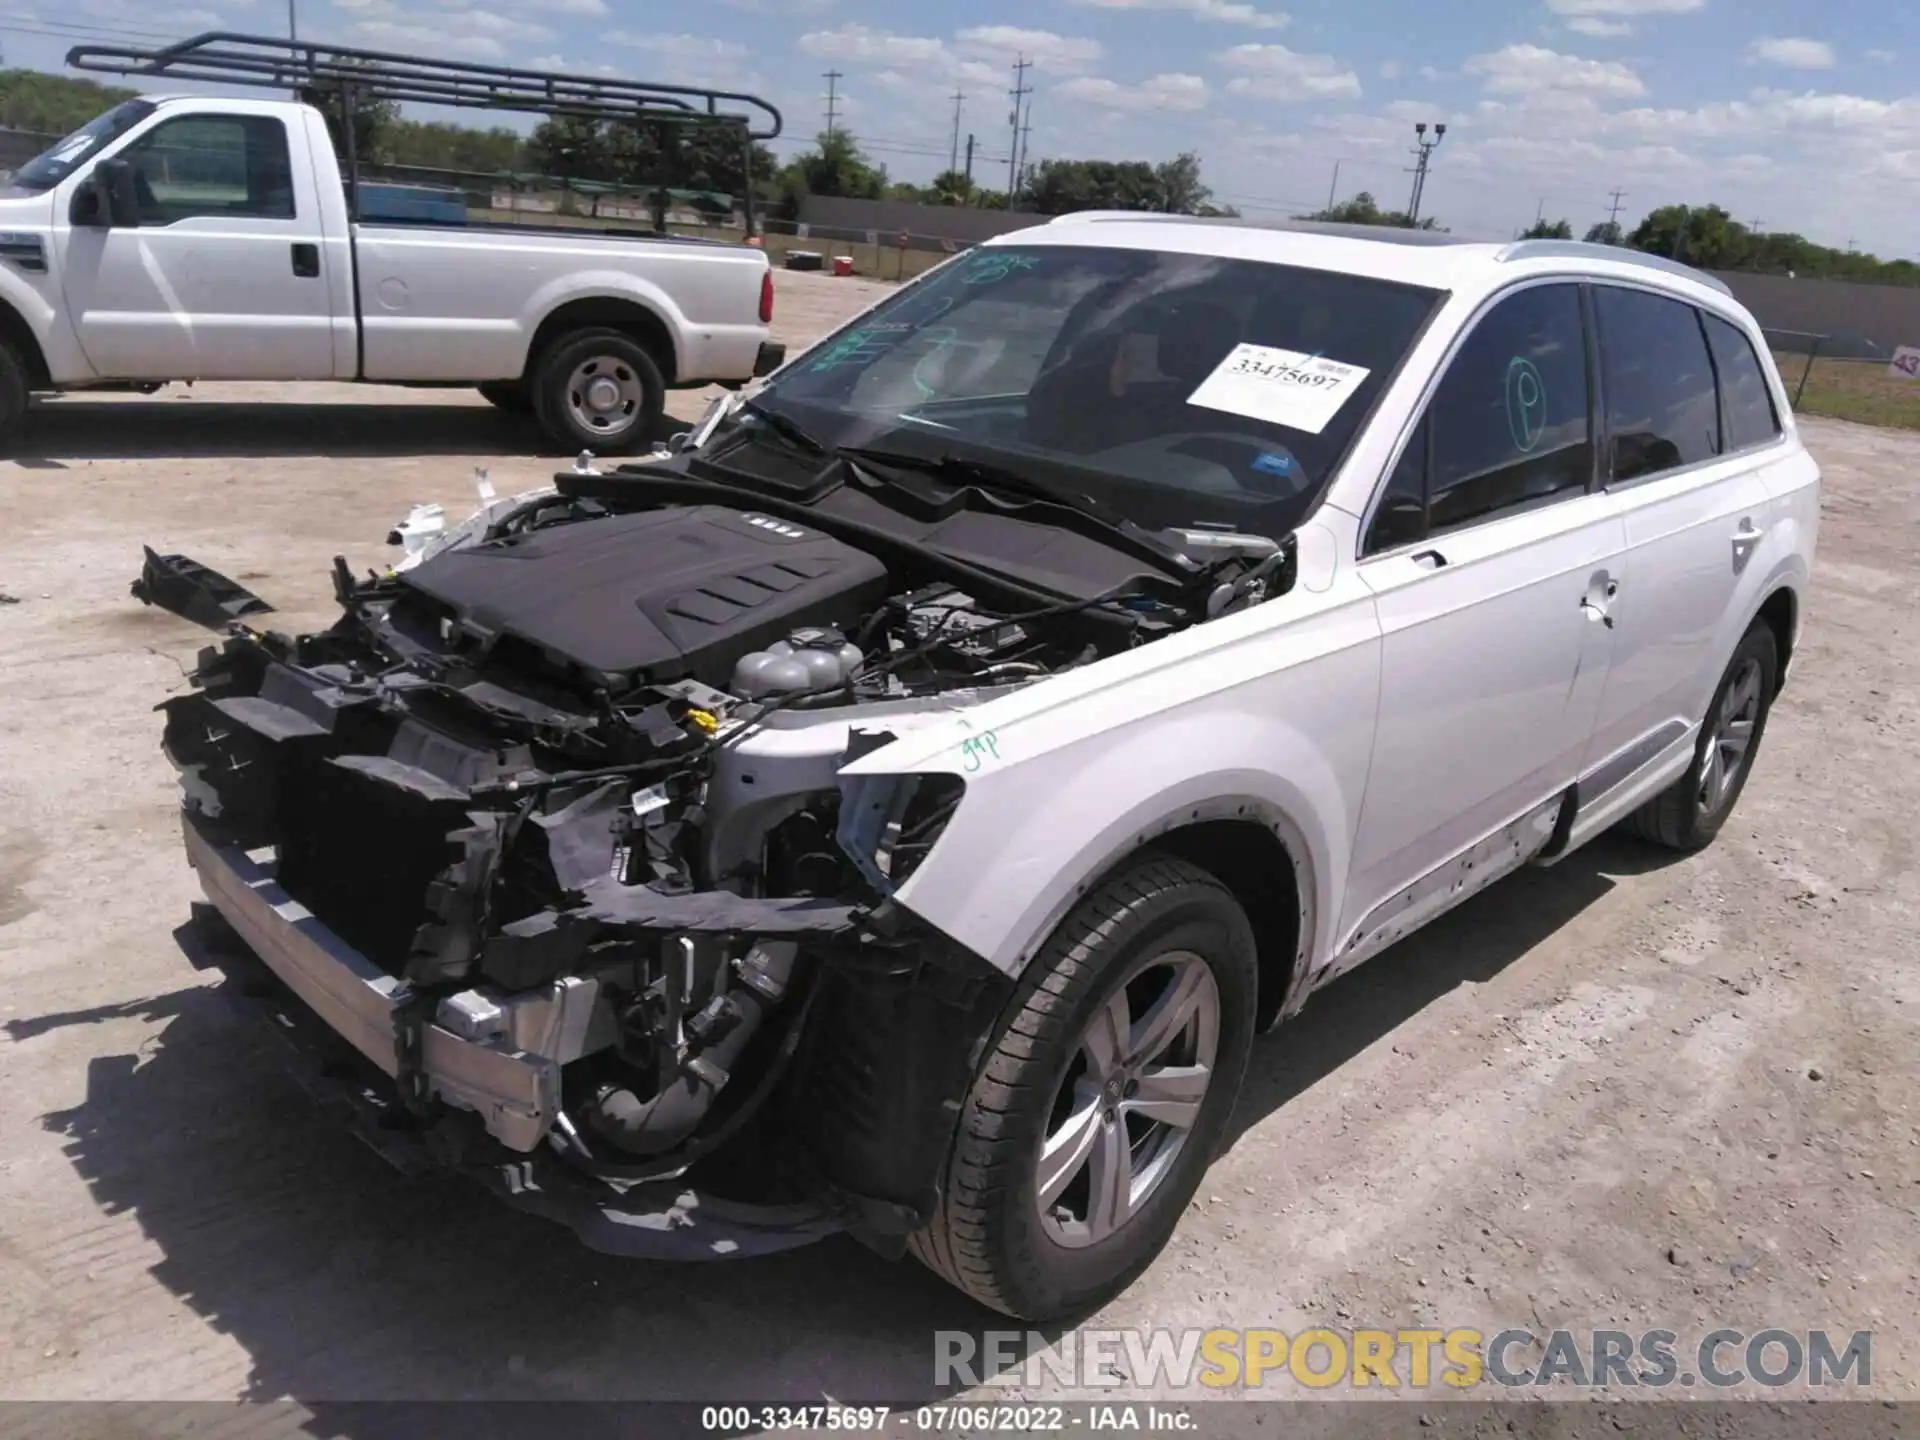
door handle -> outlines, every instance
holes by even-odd
[[[1413,563],[1429,570],[1435,570],[1445,567],[1448,563],[1444,555],[1436,549],[1430,549],[1414,554],[1410,557]]]
[[[1750,517],[1743,517],[1732,537],[1733,554],[1737,565],[1743,565],[1748,558],[1752,550],[1762,537],[1762,532],[1755,527]]]
[[[292,272],[298,278],[317,278],[320,273],[319,252],[317,244],[306,242],[297,242],[291,245]]]

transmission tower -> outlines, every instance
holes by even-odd
[[[831,138],[835,133],[837,114],[837,80],[844,77],[836,70],[830,70],[822,76],[828,81],[828,89],[826,99],[826,133]]]

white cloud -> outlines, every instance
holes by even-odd
[[[1011,64],[1022,55],[1041,70],[1068,74],[1084,71],[1103,57],[1105,48],[1096,40],[1063,36],[1052,32],[998,25],[977,27],[960,31],[954,39],[962,52]]]
[[[1653,16],[1691,13],[1704,7],[1706,0],[1547,0],[1548,10],[1563,16]]]
[[[1382,64],[1379,68],[1379,73],[1382,79],[1389,81],[1399,80],[1403,72],[1403,64],[1396,60],[1390,60]]]
[[[138,22],[145,26],[161,24],[170,32],[189,34],[219,29],[226,23],[223,15],[208,9],[194,7],[157,12],[154,7],[136,0],[83,0],[80,9],[86,14],[98,18]],[[229,0],[230,4],[245,8],[249,0]]]
[[[1566,21],[1566,27],[1569,31],[1592,38],[1617,38],[1633,35],[1633,25],[1625,21],[1615,21],[1595,16],[1576,16]]]
[[[605,0],[545,0],[540,8],[543,13],[581,17],[601,17],[609,13]]]
[[[1283,101],[1357,98],[1363,93],[1358,75],[1349,67],[1332,56],[1296,52],[1283,45],[1249,43],[1233,47],[1218,57],[1223,66],[1245,72],[1228,83],[1227,89],[1233,93]]]
[[[1142,82],[1125,84],[1104,77],[1084,76],[1067,81],[1051,90],[1051,94],[1109,109],[1133,111],[1159,110],[1194,111],[1205,108],[1209,93],[1203,77],[1184,73],[1156,74]]]
[[[738,60],[749,54],[748,47],[742,44],[689,34],[636,33],[619,30],[604,32],[602,38],[608,42],[686,60]]]
[[[1441,69],[1430,64],[1424,64],[1419,68],[1418,73],[1420,77],[1429,81],[1437,81],[1446,78],[1446,72]]]
[[[1206,22],[1241,25],[1262,29],[1280,29],[1291,23],[1291,16],[1284,12],[1266,11],[1242,0],[1068,0],[1071,4],[1109,9],[1179,11],[1191,14]]]
[[[1837,61],[1832,46],[1825,42],[1807,38],[1789,37],[1785,38],[1766,38],[1755,41],[1749,48],[1749,56],[1753,60],[1786,68],[1807,69],[1832,69]]]
[[[732,8],[756,14],[770,14],[814,15],[822,13],[832,8],[833,0],[721,0],[721,3]]]
[[[918,67],[942,65],[950,56],[943,41],[937,38],[904,36],[858,24],[850,24],[834,30],[809,32],[801,36],[798,43],[803,52],[814,57],[859,64]]]
[[[1466,72],[1483,76],[1488,93],[1524,95],[1551,91],[1631,98],[1645,94],[1645,87],[1632,69],[1620,62],[1592,60],[1560,53],[1530,44],[1514,44],[1497,51],[1471,57],[1464,66]]]
[[[504,60],[509,52],[499,37],[474,30],[462,31],[459,23],[473,17],[464,15],[457,17],[434,17],[434,23],[380,19],[360,21],[350,27],[352,37],[382,49],[441,54],[481,60]]]
[[[1898,59],[1897,52],[1887,49],[1873,48],[1863,51],[1864,58],[1876,62],[1891,62]]]

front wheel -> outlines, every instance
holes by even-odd
[[[1682,778],[1629,817],[1630,828],[1641,837],[1668,848],[1685,851],[1702,849],[1715,837],[1731,813],[1748,778],[1763,735],[1777,685],[1778,650],[1772,630],[1762,620],[1745,634],[1713,695],[1697,741],[1694,762]]]
[[[0,339],[0,450],[20,440],[26,428],[29,405],[29,380],[27,368],[12,345]]]
[[[965,1101],[933,1222],[909,1242],[917,1258],[976,1300],[1011,1316],[1041,1321],[1084,1312],[1125,1290],[1163,1249],[1219,1146],[1242,1080],[1253,1033],[1257,981],[1256,944],[1242,908],[1210,874],[1171,857],[1147,856],[1104,884],[1069,915],[1033,962],[1033,974]]]
[[[628,334],[608,329],[590,329],[565,336],[548,349],[538,366],[533,385],[533,401],[544,430],[568,450],[589,449],[599,454],[628,454],[649,446],[663,411],[666,385],[657,365],[645,349]]]

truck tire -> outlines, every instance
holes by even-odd
[[[1764,621],[1759,621],[1744,635],[1714,693],[1699,733],[1694,760],[1680,780],[1628,817],[1628,828],[1641,838],[1680,852],[1699,850],[1711,842],[1730,815],[1744,787],[1760,744],[1777,687],[1778,655],[1774,634]]]
[[[490,403],[504,412],[517,415],[530,414],[534,408],[532,398],[525,384],[519,381],[497,381],[481,383],[476,389]]]
[[[1253,932],[1241,907],[1211,875],[1179,859],[1148,853],[1089,895],[1069,914],[1040,952],[964,1103],[932,1222],[908,1241],[917,1259],[979,1302],[1016,1318],[1040,1321],[1081,1314],[1120,1293],[1148,1267],[1166,1244],[1222,1141],[1242,1080],[1254,1030],[1258,967]]]
[[[26,427],[29,408],[29,378],[27,369],[14,346],[0,338],[0,448],[9,448],[21,439]]]
[[[630,454],[651,446],[663,410],[666,385],[658,367],[644,347],[624,332],[596,328],[573,332],[556,340],[544,353],[536,369],[532,387],[533,401],[544,431],[570,451],[587,449],[599,454]]]

